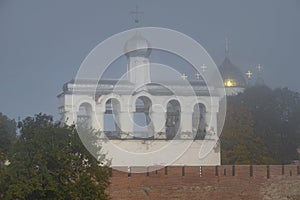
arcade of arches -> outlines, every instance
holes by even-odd
[[[98,129],[106,134],[106,136],[112,139],[117,139],[122,138],[122,134],[126,134],[126,138],[145,139],[154,139],[152,138],[169,139],[177,138],[198,139],[203,140],[208,133],[209,130],[214,130],[208,127],[216,127],[216,125],[211,122],[216,120],[216,112],[212,118],[211,111],[202,103],[195,103],[193,107],[188,111],[183,108],[178,100],[172,99],[167,102],[165,108],[158,110],[152,107],[153,102],[148,96],[139,96],[134,103],[134,109],[125,111],[122,107],[126,101],[121,102],[115,98],[108,98],[105,102],[103,112],[97,112],[97,106],[91,104],[86,102],[80,104],[77,114],[77,123],[85,127],[98,127]],[[215,134],[210,132],[209,134]]]

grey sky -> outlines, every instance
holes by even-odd
[[[213,58],[218,66],[224,58],[225,37],[229,38],[230,59],[244,71],[250,69],[255,72],[255,65],[262,64],[265,82],[272,87],[282,87],[286,86],[295,91],[300,92],[299,67],[300,48],[300,1],[294,0],[281,1],[277,0],[260,0],[242,1],[238,0],[176,1],[171,0],[163,1],[136,1],[56,0],[0,0],[0,89],[1,93],[0,102],[0,111],[13,118],[22,117],[40,112],[51,114],[57,117],[57,102],[56,95],[60,93],[63,84],[74,77],[78,68],[85,57],[99,42],[114,34],[134,27],[133,19],[129,12],[138,4],[143,13],[141,26],[155,26],[169,28],[185,33],[193,38],[203,45]]]

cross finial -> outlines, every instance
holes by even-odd
[[[137,5],[135,10],[130,12],[130,14],[135,15],[135,17],[134,15],[135,19],[134,21],[137,25],[139,22],[139,15],[145,13],[141,11],[140,12],[138,6]]]
[[[203,72],[205,72],[205,71],[207,68],[208,67],[204,64],[203,63],[200,67]]]
[[[262,69],[262,65],[260,64],[258,64],[257,68],[259,73],[261,73]]]
[[[249,80],[251,79],[253,73],[249,70],[248,70],[246,74]]]
[[[183,80],[186,80],[188,77],[184,72],[181,77]]]
[[[199,80],[201,76],[201,74],[197,72],[195,75],[196,79]]]
[[[225,56],[227,57],[229,54],[229,41],[227,37],[225,39]]]

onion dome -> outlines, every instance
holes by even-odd
[[[224,85],[226,87],[240,87],[245,88],[246,86],[246,82],[244,78],[244,74],[233,64],[231,63],[230,59],[226,56],[223,62],[219,67],[220,72],[223,79]]]
[[[151,51],[150,44],[148,40],[144,38],[141,34],[137,32],[132,38],[127,41],[124,47],[124,50],[127,56],[130,57],[147,57],[150,55]]]

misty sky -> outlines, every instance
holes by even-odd
[[[300,92],[300,21],[300,1],[294,0],[260,0],[242,1],[238,0],[176,1],[172,0],[162,1],[136,1],[64,0],[0,0],[0,89],[1,93],[0,102],[0,111],[12,118],[23,117],[41,112],[53,115],[57,118],[58,116],[56,95],[62,91],[62,85],[75,76],[76,72],[86,55],[99,43],[110,36],[117,33],[134,27],[133,18],[129,13],[138,4],[144,14],[141,18],[141,26],[152,26],[169,28],[185,33],[199,42],[207,50],[218,66],[224,59],[225,38],[229,37],[229,48],[231,61],[243,71],[250,69],[255,73],[255,66],[259,63],[263,65],[263,74],[265,82],[271,87],[287,87],[292,90]]]

